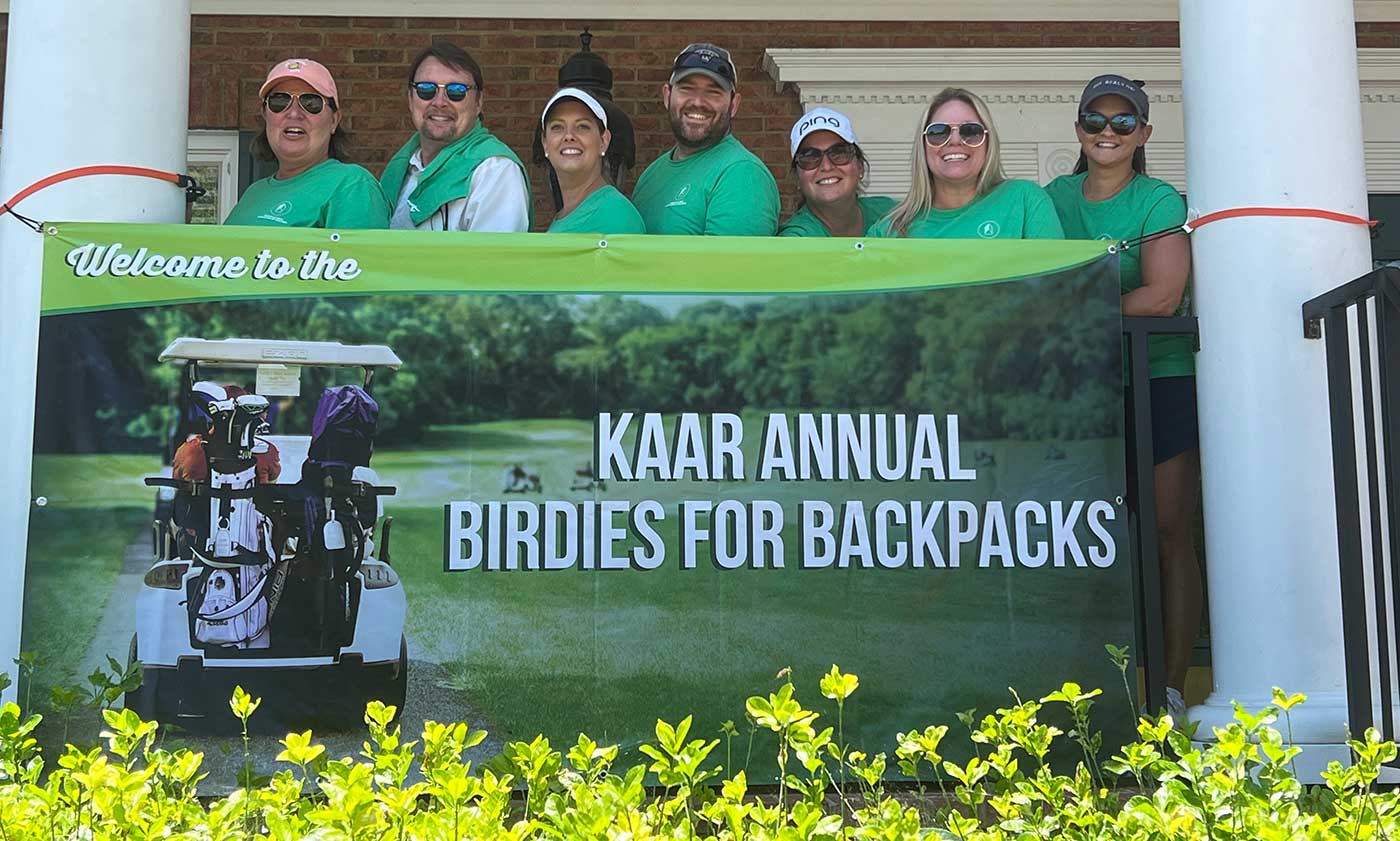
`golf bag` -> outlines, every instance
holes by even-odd
[[[327,388],[319,400],[312,424],[312,436],[300,481],[304,512],[303,531],[298,544],[307,551],[299,553],[298,567],[303,586],[310,586],[311,618],[319,635],[321,648],[330,648],[351,643],[359,593],[356,572],[369,551],[370,536],[378,516],[377,499],[363,490],[375,483],[356,480],[356,468],[368,468],[377,427],[378,405],[364,389],[354,384]]]
[[[269,625],[279,599],[286,570],[279,562],[272,521],[254,502],[254,490],[258,477],[257,456],[270,445],[256,438],[265,421],[269,401],[252,393],[230,398],[226,389],[202,382],[195,387],[195,402],[209,417],[209,433],[197,441],[207,466],[207,483],[212,492],[206,499],[185,500],[185,513],[195,524],[191,549],[201,568],[188,601],[195,641],[208,645],[243,649],[269,647]]]

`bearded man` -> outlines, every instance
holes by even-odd
[[[637,183],[632,198],[650,234],[680,234],[736,236],[772,236],[776,231],[780,207],[777,184],[770,170],[731,133],[732,120],[740,106],[735,67],[728,51],[707,42],[688,45],[675,59],[669,82],[663,86],[663,99],[677,144],[646,168]]]

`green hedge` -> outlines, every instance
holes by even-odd
[[[464,724],[428,723],[418,740],[407,741],[394,722],[395,708],[372,702],[366,710],[368,737],[360,758],[329,758],[310,732],[288,734],[277,758],[288,766],[269,779],[244,778],[231,796],[200,799],[202,754],[164,748],[158,725],[125,710],[104,709],[106,747],[71,747],[48,768],[32,736],[40,720],[11,703],[0,708],[0,841],[24,839],[593,839],[712,838],[790,841],[817,839],[1142,839],[1400,839],[1400,795],[1374,786],[1380,767],[1398,752],[1371,731],[1351,743],[1351,767],[1333,763],[1322,786],[1302,786],[1295,775],[1296,748],[1285,738],[1289,710],[1303,699],[1275,691],[1274,704],[1255,714],[1238,707],[1235,721],[1201,749],[1168,718],[1140,717],[1137,741],[1104,759],[1089,716],[1096,695],[1070,683],[1043,699],[1017,702],[978,720],[972,711],[958,717],[977,754],[963,766],[944,760],[940,752],[950,727],[937,725],[899,735],[892,754],[867,755],[846,746],[840,717],[860,682],[834,668],[820,680],[820,692],[837,703],[838,720],[830,727],[796,699],[792,682],[747,702],[747,732],[773,731],[784,776],[776,790],[749,792],[744,771],[720,767],[733,739],[746,740],[746,729],[728,722],[716,738],[695,738],[688,718],[674,725],[658,720],[655,740],[641,749],[651,761],[625,769],[613,766],[619,751],[583,736],[562,752],[543,739],[508,744],[503,756],[478,771],[461,757],[486,736]],[[886,791],[883,779],[896,768],[908,777],[928,780],[927,787],[895,797]],[[1058,739],[1072,741],[1081,759],[1063,774],[1046,760]],[[239,688],[230,703],[247,739],[247,724],[259,704]],[[1069,724],[1067,733],[1046,719]]]

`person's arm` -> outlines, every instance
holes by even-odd
[[[809,231],[795,215],[777,229],[776,237],[805,237],[809,236]]]
[[[491,157],[481,162],[472,173],[464,218],[466,225],[465,230],[480,232],[524,232],[529,230],[529,207],[531,199],[522,173],[514,162],[504,157]]]
[[[735,236],[773,236],[777,230],[780,204],[776,183],[768,169],[757,161],[745,160],[728,167],[717,180],[708,199],[704,231],[704,235]]]
[[[1190,238],[1184,233],[1179,233],[1140,245],[1142,286],[1123,295],[1121,301],[1123,315],[1170,316],[1175,314],[1184,293],[1191,266]]]
[[[331,198],[326,210],[326,227],[344,229],[387,229],[389,224],[390,210],[379,182],[363,168],[354,167],[359,171],[344,179]]]
[[[1065,239],[1065,234],[1057,212],[1052,201],[1047,193],[1037,185],[1029,184],[1025,206],[1024,239]]]
[[[1141,286],[1123,295],[1121,299],[1122,312],[1126,315],[1153,316],[1170,316],[1176,313],[1184,293],[1191,269],[1191,255],[1189,239],[1185,233],[1178,233],[1140,245]],[[1185,219],[1185,207],[1180,197],[1173,190],[1158,199],[1146,217],[1143,230],[1150,233],[1182,224]]]

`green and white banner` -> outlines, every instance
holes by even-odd
[[[772,780],[769,750],[749,752],[744,698],[773,690],[785,669],[809,698],[833,663],[862,679],[842,714],[848,742],[870,753],[893,750],[895,733],[1014,702],[1007,688],[1039,698],[1069,678],[1094,687],[1122,685],[1103,646],[1132,644],[1133,610],[1125,490],[1117,259],[1102,242],[881,241],[483,235],[52,223],[47,228],[34,485],[22,646],[31,653],[30,701],[70,740],[94,737],[101,719],[62,690],[96,671],[116,672],[109,698],[179,727],[227,782],[243,758],[232,746],[227,696],[236,683],[267,699],[254,720],[264,735],[313,727],[334,753],[357,751],[356,710],[375,696],[399,704],[407,734],[429,721],[467,721],[490,732],[480,757],[542,732],[557,746],[583,733],[630,750],[652,735],[655,720],[695,714],[697,736],[735,724],[730,763]],[[372,370],[373,455],[356,460],[334,449],[327,407]],[[253,418],[243,451],[219,450],[220,414]],[[1100,722],[1111,736],[1128,728],[1127,713]],[[248,489],[238,500],[208,492],[221,484]],[[350,485],[334,485],[331,465],[345,465]],[[202,478],[182,461],[201,448]]]

